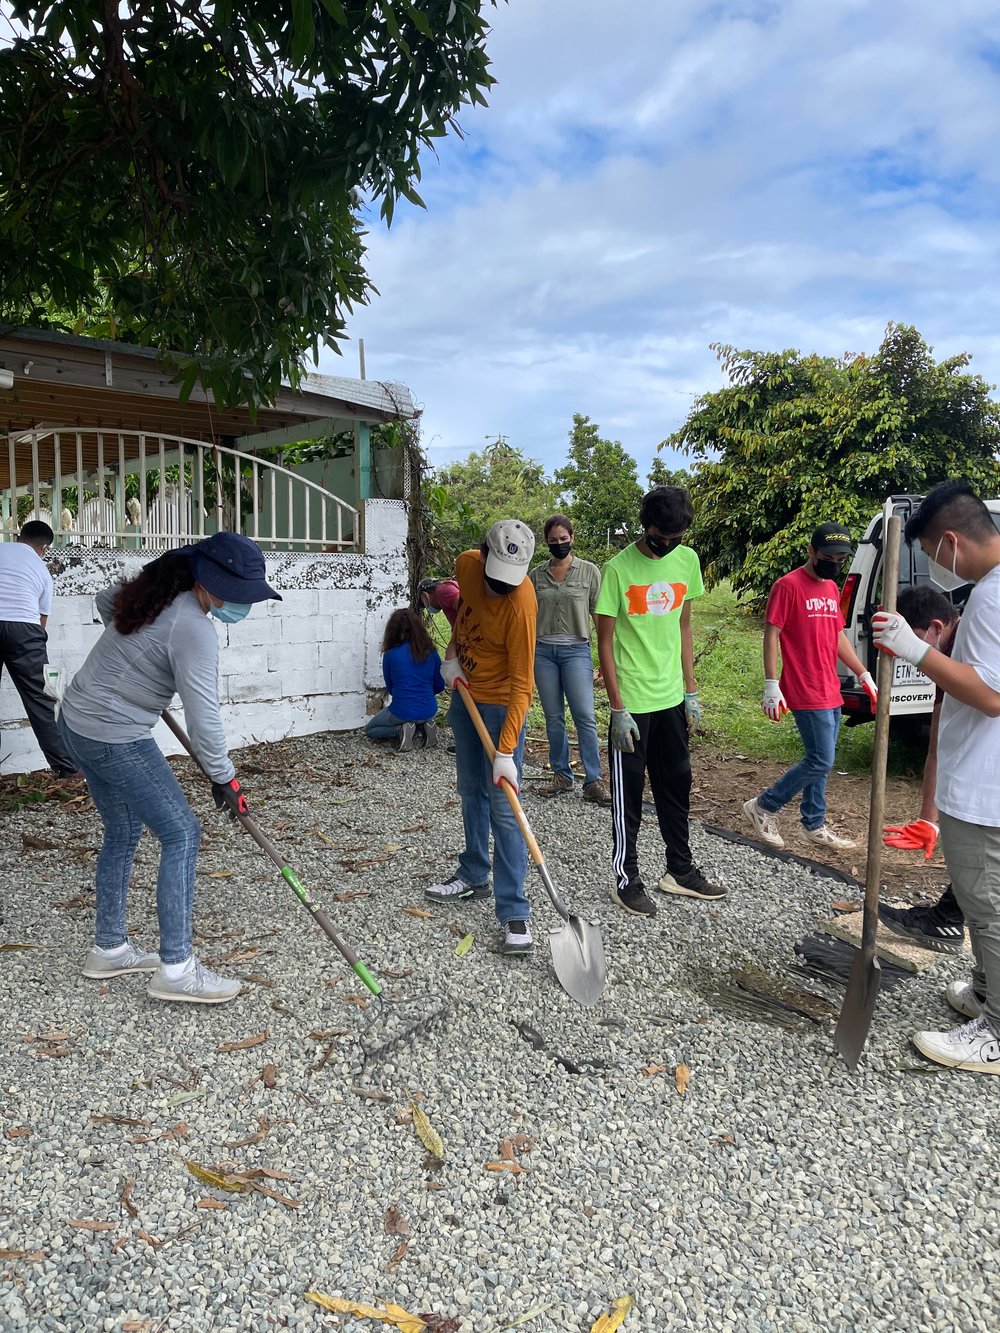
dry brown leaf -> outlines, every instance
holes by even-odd
[[[264,1066],[260,1078],[266,1088],[272,1089],[276,1086],[278,1071],[276,1065],[269,1063]]]
[[[68,1224],[77,1229],[95,1231],[104,1231],[113,1229],[116,1224],[110,1221],[100,1221],[92,1219],[83,1219],[69,1218]]]
[[[407,1237],[412,1236],[412,1229],[406,1218],[402,1214],[397,1205],[391,1205],[384,1214],[383,1223],[386,1234]]]
[[[10,942],[8,943],[0,944],[0,953],[18,952],[31,950],[40,947],[38,944]]]
[[[258,1118],[259,1129],[254,1133],[244,1139],[222,1144],[225,1149],[237,1149],[253,1145],[262,1141],[271,1130],[271,1123],[267,1116],[261,1114]]]
[[[150,1124],[148,1119],[123,1116],[124,1115],[91,1115],[89,1118],[90,1123],[101,1124],[111,1124],[129,1126],[145,1126]]]
[[[187,1122],[179,1122],[163,1133],[160,1137],[167,1140],[177,1141],[188,1137],[189,1129]]]
[[[714,1146],[719,1147],[730,1145],[735,1145],[735,1138],[731,1135],[724,1135],[712,1141]]]
[[[504,1160],[502,1161],[490,1162],[484,1163],[484,1169],[491,1172],[507,1172],[514,1174],[526,1173],[526,1169],[514,1160]]]
[[[139,1238],[152,1248],[157,1248],[164,1242],[154,1237],[143,1229],[139,1229],[137,1234]]]
[[[831,909],[836,912],[853,913],[859,910],[862,906],[861,902],[856,900],[837,899],[831,901]]]
[[[431,919],[434,914],[430,911],[415,907],[405,907],[400,909],[405,913],[419,919]]]
[[[296,1016],[295,1011],[282,1001],[277,999],[272,1001],[270,1006],[272,1010],[286,1016],[292,1017]]]
[[[71,1047],[67,1045],[53,1046],[45,1045],[47,1046],[39,1046],[34,1052],[35,1057],[60,1058],[64,1058],[71,1054]]]
[[[320,1058],[315,1064],[309,1067],[310,1073],[317,1073],[321,1071],[332,1056],[336,1049],[336,1042],[331,1042],[326,1045]]]
[[[361,1009],[366,1009],[368,1006],[368,1000],[365,996],[358,994],[346,994],[339,997],[342,1002],[351,1004]]]
[[[214,871],[203,872],[206,877],[219,879],[232,877],[234,873],[232,870],[220,870]]]
[[[129,1239],[128,1235],[120,1235],[112,1247],[111,1253],[115,1254],[127,1244]]]
[[[57,850],[59,845],[34,836],[22,833],[22,844],[24,848],[34,850]]]
[[[516,1161],[516,1154],[512,1138],[502,1138],[500,1146],[500,1156],[501,1160],[511,1162]]]
[[[302,1206],[300,1202],[278,1192],[257,1183],[253,1183],[251,1187],[254,1191],[274,1200],[289,1208],[296,1209]]]
[[[4,1131],[3,1137],[9,1140],[30,1137],[32,1133],[31,1127],[21,1125],[9,1128]]]
[[[329,895],[331,900],[337,902],[349,902],[357,899],[366,898],[372,895],[371,891],[363,890],[347,890]]]
[[[513,1138],[513,1145],[516,1151],[521,1154],[526,1154],[531,1152],[536,1145],[536,1140],[528,1134],[520,1130]]]
[[[641,1071],[644,1076],[649,1077],[660,1074],[667,1071],[668,1066],[665,1064],[652,1064],[642,1067]]]
[[[216,1047],[217,1053],[227,1053],[249,1049],[264,1043],[270,1038],[269,1028],[259,1033],[240,1041],[230,1042],[223,1042]]]
[[[157,1324],[163,1322],[155,1319],[136,1319],[126,1321],[121,1325],[122,1333],[151,1333]]]
[[[407,1252],[409,1245],[409,1241],[404,1238],[399,1244],[391,1257],[387,1262],[387,1267],[392,1267],[397,1266]]]
[[[403,1107],[397,1106],[393,1111],[394,1123],[397,1125],[407,1125],[412,1123],[412,1112],[409,1107]]]
[[[224,1201],[211,1198],[203,1198],[195,1202],[195,1207],[200,1209],[223,1210],[227,1210],[228,1206]]]
[[[310,831],[317,836],[321,841],[330,846],[334,846],[335,844],[334,840],[327,836],[323,831],[318,828],[316,828]]]
[[[380,977],[395,980],[403,979],[411,976],[413,972],[412,968],[401,970],[394,970],[383,968],[379,970]]]
[[[335,1030],[312,1030],[307,1033],[307,1039],[312,1041],[325,1042],[343,1036],[348,1035],[347,1030],[343,1029]]]
[[[675,1081],[678,1093],[682,1096],[686,1093],[691,1077],[691,1072],[689,1068],[686,1064],[681,1063],[677,1065],[674,1073]]]
[[[129,1179],[124,1182],[120,1198],[120,1203],[132,1218],[138,1218],[139,1214],[139,1210],[132,1200],[132,1193],[134,1188],[135,1182]]]
[[[241,979],[256,985],[268,988],[276,988],[276,982],[260,974],[255,973],[251,974],[241,974]]]
[[[0,1259],[9,1260],[22,1260],[28,1262],[39,1262],[49,1257],[47,1252],[39,1250],[31,1251],[0,1248]]]
[[[59,1030],[44,1034],[30,1034],[23,1037],[24,1043],[60,1044],[65,1042],[70,1039],[70,1035],[68,1031]]]

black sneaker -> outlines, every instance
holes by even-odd
[[[695,866],[684,875],[674,875],[668,872],[659,880],[657,886],[660,891],[680,896],[685,896],[707,901],[720,900],[726,896],[726,890],[709,882]]]
[[[396,748],[398,752],[408,752],[412,750],[414,737],[416,728],[414,723],[410,722],[405,722],[400,724],[396,727],[397,743]]]
[[[929,907],[898,908],[879,904],[879,919],[894,933],[913,940],[923,947],[932,951],[955,954],[961,951],[964,940],[964,920],[950,888],[939,903]],[[951,894],[950,904],[946,901]]]
[[[655,904],[648,895],[642,882],[637,880],[622,888],[613,884],[611,891],[612,901],[624,909],[628,913],[649,918],[655,917],[657,909]]]

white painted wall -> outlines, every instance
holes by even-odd
[[[220,638],[220,699],[228,743],[233,750],[250,743],[328,730],[345,730],[363,726],[370,692],[383,687],[379,646],[390,611],[407,602],[406,507],[402,500],[370,500],[364,504],[365,554],[265,555],[268,580],[284,599],[255,606],[246,620],[230,627],[212,619]],[[49,554],[56,594],[48,625],[50,662],[76,672],[102,631],[93,595],[115,581],[134,575],[150,555],[69,548]],[[25,772],[46,767],[17,695],[5,671],[0,686],[0,772]],[[153,733],[165,753],[176,753],[180,747],[162,722]]]

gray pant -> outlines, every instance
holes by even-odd
[[[5,666],[20,697],[33,732],[49,766],[60,778],[76,773],[78,766],[70,755],[56,727],[53,700],[43,693],[44,669],[47,662],[47,634],[40,625],[0,620],[0,668]]]
[[[939,818],[942,849],[957,899],[969,928],[975,960],[973,983],[976,991],[987,996],[985,1014],[994,1032],[1000,1037],[1000,827],[981,826],[962,821],[941,812]]]

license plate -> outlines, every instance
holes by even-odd
[[[896,658],[893,664],[893,672],[892,683],[893,687],[899,686],[914,687],[929,687],[933,684],[923,673],[906,661]]]

